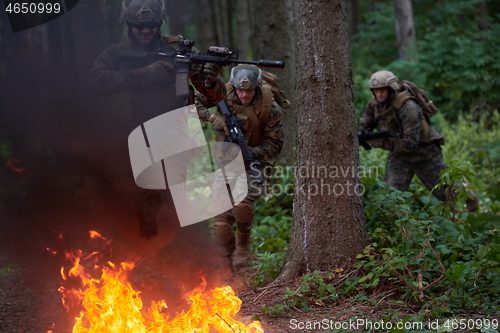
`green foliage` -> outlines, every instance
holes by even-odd
[[[365,107],[372,95],[368,88],[368,80],[372,73],[379,70],[388,63],[397,59],[398,55],[394,25],[394,7],[392,3],[388,2],[372,2],[368,3],[360,2],[360,5],[366,4],[366,8],[360,8],[360,12],[365,13],[358,27],[359,32],[351,38],[351,52],[354,80],[354,92],[356,109],[359,115]]]
[[[494,277],[500,275],[500,216],[488,212],[477,215],[469,213],[447,214],[443,203],[421,198],[429,198],[429,192],[421,190],[422,184],[415,183],[416,194],[387,189],[378,172],[364,172],[363,183],[370,192],[365,197],[365,211],[367,218],[367,228],[373,243],[358,256],[351,271],[338,270],[322,272],[316,271],[303,277],[300,287],[286,290],[279,304],[265,309],[266,313],[276,316],[287,315],[289,309],[296,308],[302,311],[309,311],[314,307],[332,306],[340,299],[351,296],[353,301],[375,306],[380,300],[371,296],[389,288],[387,295],[397,292],[396,300],[387,299],[388,302],[406,302],[419,304],[422,310],[419,316],[428,315],[439,318],[447,314],[470,312],[494,313],[500,310],[500,281]],[[253,282],[262,283],[278,275],[285,252],[259,253],[257,263],[259,274]],[[471,176],[469,167],[453,162],[442,177],[449,182]],[[266,208],[265,215],[283,218],[283,208],[275,203]],[[385,157],[374,150],[375,156],[366,156],[371,162]],[[274,247],[273,242],[265,241],[265,246]]]
[[[368,80],[373,72],[383,69],[392,70],[399,78],[412,81],[424,89],[441,112],[450,120],[456,119],[457,111],[471,112],[476,114],[487,113],[500,107],[500,96],[497,92],[500,87],[500,55],[497,47],[500,34],[500,24],[489,20],[489,30],[479,30],[477,22],[478,10],[476,4],[480,1],[467,1],[443,0],[438,7],[432,0],[422,0],[414,8],[414,22],[416,30],[417,54],[418,62],[412,62],[399,60],[394,29],[394,13],[393,4],[389,2],[377,3],[361,2],[360,9],[364,14],[358,27],[358,33],[351,37],[351,52],[353,68],[355,103],[358,116],[362,113],[372,95],[368,87]]]
[[[463,214],[461,219],[455,223],[441,216],[440,210],[435,207],[426,207],[422,210],[412,208],[411,203],[414,199],[412,193],[395,191],[387,193],[387,189],[381,188],[371,194],[372,201],[366,208],[368,229],[374,242],[372,251],[379,252],[377,260],[373,261],[373,257],[360,256],[361,260],[357,267],[367,271],[366,277],[373,282],[377,278],[397,281],[404,284],[404,298],[411,301],[422,302],[424,308],[432,309],[433,315],[443,311],[450,312],[458,312],[466,310],[496,311],[500,305],[491,295],[499,295],[500,282],[490,278],[500,273],[500,240],[499,236],[500,216],[489,213],[483,213],[477,216],[473,214]],[[387,264],[392,272],[387,276]]]
[[[494,44],[500,39],[500,24],[492,24],[488,31],[478,31],[474,29],[462,31],[459,35],[455,26],[447,25],[440,26],[435,30],[424,35],[418,42],[419,54],[419,64],[417,70],[426,73],[426,81],[424,87],[432,97],[435,103],[445,115],[452,119],[456,117],[456,111],[462,110],[467,111],[471,110],[476,113],[487,113],[500,106],[500,97],[497,93],[500,87],[500,57],[498,53],[498,49]]]
[[[441,134],[444,136],[446,143],[443,147],[444,156],[446,161],[453,159],[466,166],[474,173],[475,177],[468,178],[474,187],[478,189],[478,193],[483,211],[500,211],[500,179],[498,175],[500,171],[500,115],[497,110],[488,115],[484,114],[479,116],[475,121],[473,114],[465,115],[460,115],[455,123],[449,126],[443,118],[438,118],[436,123],[440,128]]]
[[[287,193],[293,193],[293,185],[294,179],[293,168],[277,166],[274,172],[270,178],[270,183],[264,190],[264,194],[255,203],[255,212],[251,237],[251,248],[257,255],[257,260],[253,263],[254,267],[258,268],[258,272],[253,282],[257,285],[267,282],[277,277],[285,260],[292,224],[292,211],[293,197]]]
[[[253,267],[259,271],[252,282],[255,285],[260,285],[278,277],[285,260],[286,251],[282,251],[274,253],[267,252],[257,253],[257,260],[253,263]]]

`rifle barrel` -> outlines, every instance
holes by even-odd
[[[236,63],[239,64],[246,64],[255,65],[258,67],[263,68],[267,68],[284,69],[285,65],[283,61],[267,60],[252,61],[246,60],[237,60]]]

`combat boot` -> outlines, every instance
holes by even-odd
[[[233,268],[236,269],[247,267],[249,261],[250,251],[250,231],[246,232],[242,232],[238,230],[236,240],[236,251],[233,257]]]

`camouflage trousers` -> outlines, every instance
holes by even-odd
[[[435,142],[430,144],[420,144],[416,150],[401,157],[396,157],[391,153],[389,153],[386,169],[385,180],[388,186],[391,186],[400,191],[408,191],[412,179],[415,174],[430,191],[440,182],[439,173],[446,169],[440,145]],[[447,187],[442,187],[432,192],[435,197],[442,201],[446,201],[447,197]]]
[[[244,195],[246,200],[252,203],[262,194],[263,188],[263,184],[257,184],[252,175],[251,171],[247,169],[246,174],[246,186],[248,191],[245,195],[245,189],[237,186],[233,188],[232,195],[235,198],[240,197]],[[236,221],[239,232],[250,232],[253,223],[237,223],[237,222],[231,209],[225,212],[216,216],[215,221],[219,220],[226,221],[233,225]],[[236,180],[230,175],[225,175],[228,177],[229,182]],[[218,181],[217,184],[221,184],[221,186],[225,186],[225,181]],[[260,167],[258,168],[262,175],[264,175],[263,168]],[[214,202],[217,207],[217,198],[214,198]]]
[[[386,169],[385,180],[388,186],[391,186],[401,191],[408,191],[412,178],[416,174],[426,187],[431,191],[440,181],[439,174],[447,168],[444,161],[440,145],[436,143],[430,144],[420,144],[416,150],[402,157],[394,157],[392,153],[389,154]],[[450,202],[455,200],[458,189],[470,183],[466,179],[462,179],[460,184],[451,184],[435,189],[432,193],[435,197],[442,201],[446,201]],[[472,197],[466,199],[467,208],[469,212],[474,212],[478,210],[479,206],[479,201],[477,196],[470,188],[465,191]]]

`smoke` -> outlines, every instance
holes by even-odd
[[[46,293],[57,294],[56,287],[60,280],[59,268],[67,263],[62,254],[75,248],[90,252],[89,231],[93,229],[112,241],[108,254],[111,261],[134,260],[138,266],[132,273],[133,285],[144,290],[144,295],[150,298],[163,298],[172,302],[181,300],[183,293],[197,287],[204,275],[210,288],[221,284],[221,279],[228,275],[226,263],[219,260],[206,223],[180,228],[171,199],[163,192],[163,205],[158,217],[160,236],[150,241],[141,240],[135,209],[135,203],[139,189],[134,182],[128,155],[127,137],[131,127],[126,95],[100,96],[92,94],[86,76],[103,44],[102,27],[80,25],[75,27],[75,22],[86,22],[78,5],[74,10],[58,19],[32,29],[13,34],[5,24],[1,30],[0,57],[0,156],[2,163],[0,193],[0,251],[5,255],[4,262],[16,264],[26,274],[36,273],[37,279],[33,282]],[[20,174],[5,164],[13,157],[25,171]],[[120,39],[108,37],[106,45]],[[90,36],[97,38],[95,44]]]

